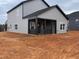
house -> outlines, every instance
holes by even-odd
[[[7,12],[8,16],[7,27],[7,31],[12,32],[17,32],[29,34],[51,34],[62,33],[66,33],[67,31],[68,19],[61,9],[60,9],[58,5],[53,6],[49,6],[46,1],[42,0],[26,0],[28,1],[24,1],[19,4]]]
[[[79,32],[79,11],[77,11],[72,13],[71,13],[67,15],[69,19],[69,23],[68,28],[69,31],[74,31],[78,30]]]

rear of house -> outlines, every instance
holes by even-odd
[[[44,0],[43,1],[41,0],[34,0],[27,2],[23,2],[18,5],[17,7],[13,8],[13,10],[10,10],[8,13],[8,15],[7,28],[8,26],[7,31],[12,32],[17,32],[29,34],[51,34],[62,33],[66,33],[68,28],[67,27],[68,23],[68,19],[59,7],[59,6],[56,5],[56,6],[49,7],[45,2]],[[40,8],[39,6],[40,4]]]

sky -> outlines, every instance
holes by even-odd
[[[46,0],[46,1],[50,6],[55,5],[56,5],[56,4],[60,6],[60,7],[64,12],[66,14],[73,13],[71,12],[79,11],[79,7],[78,9],[79,5],[79,0]],[[22,1],[25,1],[23,0],[0,0],[0,24],[4,24],[7,19],[7,13],[6,12],[15,6]]]

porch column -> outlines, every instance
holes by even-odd
[[[45,26],[44,30],[45,35],[46,33],[46,20],[44,20],[44,28]]]
[[[36,17],[35,21],[36,25],[36,34],[38,34],[38,19]]]

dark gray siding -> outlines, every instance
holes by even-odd
[[[79,12],[76,12],[72,13],[68,15],[69,21],[69,27],[68,25],[69,29],[70,30],[79,30],[79,21],[76,21],[76,19],[79,19]]]

